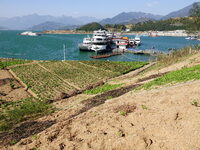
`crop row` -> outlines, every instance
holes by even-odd
[[[12,68],[12,70],[28,87],[40,97],[45,99],[46,98],[53,98],[57,92],[68,92],[74,89],[74,88],[69,85],[61,80],[61,79],[51,73],[50,73],[41,67],[37,64],[32,64],[34,65],[22,66]]]
[[[93,75],[94,76],[98,77],[100,79],[105,79],[117,76],[117,75],[121,75],[118,73],[114,72],[111,70],[104,70],[106,69],[102,67],[88,66],[87,64],[80,62],[82,63],[75,61],[67,61],[67,63],[81,70],[83,70]],[[95,61],[93,64],[99,63]]]
[[[0,59],[0,69],[15,65],[28,63],[33,61],[25,60],[11,59]]]
[[[69,64],[68,64],[61,62],[50,62],[46,63],[41,63],[42,67],[43,66],[52,72],[56,74],[64,80],[65,80],[80,88],[83,88],[88,85],[97,81],[98,79],[97,77],[92,75],[88,72],[86,72]]]
[[[119,74],[123,74],[135,69],[139,68],[145,65],[147,63],[141,62],[116,62],[100,61],[82,61],[82,63],[86,63],[85,64],[93,66],[99,68],[106,70],[108,70]]]

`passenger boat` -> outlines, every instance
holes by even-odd
[[[20,33],[20,35],[31,36],[38,36],[39,34],[31,32],[32,31],[28,31]]]
[[[108,37],[105,30],[97,30],[99,31],[94,31],[94,33],[92,39],[92,43],[91,50],[96,52],[103,51],[107,50],[108,46]]]
[[[125,49],[132,47],[139,46],[141,45],[141,41],[139,36],[134,37],[136,38],[130,39],[127,37],[123,37],[119,35],[103,30],[96,30],[98,31],[94,31],[93,34],[92,38],[88,37],[83,39],[83,43],[78,45],[80,46],[79,47],[80,51],[86,51],[103,52],[110,51],[114,49],[127,50]]]
[[[82,51],[90,51],[99,52],[111,50],[111,43],[113,34],[104,30],[96,30],[98,31],[94,31],[93,34],[92,38],[85,38],[83,39],[83,43],[81,44],[79,44],[79,49]]]
[[[138,46],[142,45],[141,44],[141,40],[139,36],[137,35],[135,38],[135,44]]]
[[[88,35],[88,37],[83,39],[83,43],[78,45],[80,46],[79,47],[80,51],[90,51],[91,50],[92,42],[92,37],[91,39]]]

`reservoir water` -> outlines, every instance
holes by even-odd
[[[78,44],[82,42],[83,38],[88,35],[78,34],[54,35],[45,35],[33,37],[29,36],[25,36],[17,35],[23,31],[0,31],[0,58],[16,58],[20,59],[41,60],[63,60],[63,44],[67,45],[66,46],[66,60],[93,60],[89,57],[96,54],[93,52],[80,52],[78,48]],[[136,49],[153,49],[157,50],[168,53],[168,48],[181,48],[186,46],[200,44],[200,41],[187,40],[183,37],[141,37],[142,45]],[[103,60],[116,61],[147,61],[153,58],[152,57],[143,55],[137,55],[125,53],[125,54],[112,57]],[[129,35],[128,37],[133,38],[134,36]]]

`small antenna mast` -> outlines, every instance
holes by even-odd
[[[65,62],[66,58],[65,54],[66,56],[65,51],[66,47],[64,43],[63,45],[63,49],[64,55],[64,59],[63,62],[64,60]]]

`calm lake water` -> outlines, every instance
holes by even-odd
[[[66,44],[66,60],[93,60],[89,57],[96,54],[93,52],[80,52],[78,48],[78,44],[82,42],[83,38],[88,35],[45,35],[34,37],[28,36],[24,36],[16,35],[23,31],[0,31],[0,58],[17,58],[21,59],[42,60],[63,60],[63,44]],[[153,46],[157,50],[164,52],[168,52],[168,48],[181,48],[186,46],[191,45],[199,44],[200,42],[198,41],[187,40],[183,37],[141,37],[142,45],[136,49],[151,49]],[[153,58],[149,56],[139,55],[127,54],[129,53],[121,55],[112,57],[104,59],[104,60],[115,61],[147,61]],[[135,36],[127,36],[131,38]]]

